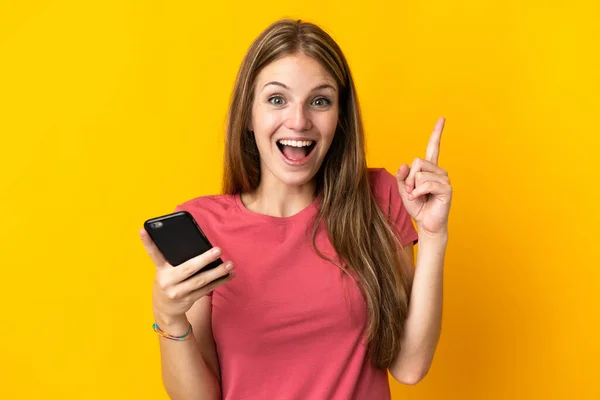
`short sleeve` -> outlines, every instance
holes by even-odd
[[[174,212],[186,211],[190,212],[187,210],[186,210],[183,204],[182,204],[175,206]],[[207,296],[211,296],[212,298],[213,292],[214,291],[209,291],[211,292],[207,293]]]
[[[385,169],[381,168],[372,172],[373,176],[373,187],[374,193],[393,227],[402,246],[418,243],[418,234],[414,226],[411,218],[404,206],[402,199],[399,193],[396,177]]]

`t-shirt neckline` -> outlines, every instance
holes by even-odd
[[[245,214],[257,219],[269,222],[279,223],[283,224],[293,222],[305,218],[309,217],[315,214],[318,208],[318,197],[316,197],[311,203],[295,214],[287,217],[280,217],[263,214],[252,211],[247,208],[243,203],[241,199],[241,192],[234,195],[235,203],[238,209]]]

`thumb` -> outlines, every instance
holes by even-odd
[[[406,189],[406,185],[405,181],[407,178],[410,172],[410,168],[407,164],[402,164],[396,173],[396,178],[398,186],[399,192],[401,195],[403,197],[407,195]]]

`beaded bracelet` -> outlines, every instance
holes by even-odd
[[[192,330],[192,325],[190,324],[189,330],[183,335],[179,336],[175,336],[167,333],[162,330],[155,322],[152,326],[152,327],[155,332],[161,336],[171,340],[179,341],[183,341],[187,340],[192,337],[191,336]]]

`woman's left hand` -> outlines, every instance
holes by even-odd
[[[426,153],[426,159],[416,158],[410,167],[405,164],[401,165],[396,174],[399,192],[408,213],[414,220],[420,233],[424,233],[430,236],[434,236],[447,234],[448,217],[452,198],[452,189],[447,171],[438,166],[438,161],[442,131],[446,119],[440,118],[437,122],[429,141]]]

